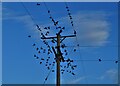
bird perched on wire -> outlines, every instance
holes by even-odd
[[[40,5],[38,2],[37,5]]]

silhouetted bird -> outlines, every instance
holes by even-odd
[[[44,58],[41,58],[41,60],[44,60]]]
[[[47,27],[43,28],[46,29],[47,29]]]
[[[40,53],[40,51],[37,52]]]
[[[48,61],[49,61],[49,59],[45,60]]]
[[[115,63],[118,63],[118,61],[115,61]]]
[[[73,72],[72,75],[75,75]]]
[[[65,55],[68,55],[67,51]]]
[[[70,11],[68,8],[67,11]]]
[[[74,49],[74,52],[76,52],[76,49]]]
[[[66,66],[63,67],[66,68]]]
[[[64,30],[65,28],[66,27],[61,28]]]
[[[37,52],[39,49],[40,48],[36,48]]]
[[[76,45],[79,47],[79,44]]]
[[[99,62],[101,62],[101,59],[99,59]]]
[[[52,19],[51,15],[49,18]]]
[[[64,48],[65,48],[65,44],[62,44],[61,47]]]
[[[49,57],[48,57],[49,59],[51,58]]]
[[[47,64],[44,65],[47,66]]]
[[[42,64],[42,62],[39,63]]]
[[[72,26],[74,26],[73,23]]]
[[[67,52],[67,50],[64,50],[64,52]]]
[[[30,38],[31,36],[32,35],[27,36]]]
[[[49,71],[50,68],[51,67],[47,67]]]
[[[33,56],[36,57],[36,55]]]
[[[54,61],[53,63],[55,63]]]
[[[47,80],[47,78],[44,79]]]
[[[39,57],[36,57],[36,59],[39,59]]]
[[[50,63],[49,65],[51,65]]]
[[[71,13],[68,13],[68,15],[71,15]]]
[[[63,74],[65,72],[60,72]]]
[[[37,45],[35,44],[31,45],[33,46]]]
[[[53,40],[50,41],[53,43],[55,43],[55,41]]]
[[[62,28],[60,26],[57,28]]]
[[[44,48],[40,47],[41,50]]]
[[[65,7],[68,8],[68,6]]]
[[[54,72],[54,70],[51,71]]]
[[[37,5],[40,5],[38,2]]]
[[[48,13],[50,13],[50,10],[48,10]]]
[[[50,27],[47,28],[50,29]]]
[[[73,21],[71,21],[71,24],[73,24]]]

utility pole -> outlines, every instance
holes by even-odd
[[[56,86],[60,86],[60,62],[63,61],[64,62],[65,61],[60,50],[60,44],[65,38],[70,37],[75,37],[76,35],[62,36],[59,34],[63,31],[61,29],[56,35],[56,37],[41,37],[41,39],[52,39],[56,41],[57,42],[57,46],[54,48],[53,46],[52,48],[56,58],[56,68],[57,66],[56,71],[57,71],[56,74],[57,72],[56,77]],[[57,52],[56,54],[55,48],[57,48]],[[58,40],[55,40],[56,39]]]

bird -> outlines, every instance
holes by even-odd
[[[36,44],[35,43],[31,46],[35,46]]]
[[[73,27],[73,24],[72,25]]]
[[[54,70],[51,71],[54,72]]]
[[[49,65],[51,65],[50,63]]]
[[[32,35],[27,36],[30,38],[31,36]]]
[[[71,13],[68,13],[68,15],[71,15]]]
[[[39,63],[42,64],[42,62]]]
[[[41,50],[44,48],[40,47]]]
[[[68,55],[67,51],[65,55]]]
[[[40,51],[37,52],[40,53]]]
[[[36,59],[39,59],[39,57],[36,57]]]
[[[65,7],[68,8],[68,6]]]
[[[44,58],[41,58],[41,60],[44,60]]]
[[[47,80],[47,78],[44,79]]]
[[[79,47],[79,44],[76,45]]]
[[[54,40],[51,40],[52,43],[55,43]]]
[[[65,28],[66,27],[61,28],[64,30]]]
[[[118,61],[115,61],[115,63],[118,63]]]
[[[68,8],[67,11],[70,11]]]
[[[50,27],[47,28],[50,29]]]
[[[48,10],[48,13],[50,13],[50,10]]]
[[[47,27],[43,28],[46,29],[47,29]]]
[[[50,68],[51,67],[47,67],[49,71]]]
[[[48,57],[49,59],[51,58],[49,57]]]
[[[64,52],[67,52],[67,50],[64,50]]]
[[[65,72],[60,72],[63,74]]]
[[[52,19],[51,15],[49,18]]]
[[[101,59],[99,59],[99,62],[101,62]]]
[[[47,66],[47,64],[44,65]]]
[[[38,2],[37,5],[40,5]]]
[[[72,71],[72,75],[76,75],[73,73]]]
[[[74,21],[71,21],[71,25],[73,22]]]
[[[39,49],[40,48],[36,48],[37,52]]]
[[[35,57],[36,57],[35,53],[34,56]]]
[[[74,52],[76,52],[76,49],[74,49]]]

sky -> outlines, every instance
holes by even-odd
[[[109,3],[108,2],[104,3],[103,2],[99,3],[98,2],[90,3],[86,2],[86,3],[79,2],[75,3],[68,3],[69,8],[73,18],[74,27],[71,26],[69,17],[68,17],[64,2],[59,3],[47,2],[46,4],[51,13],[55,20],[58,20],[60,26],[65,27],[65,29],[61,35],[73,35],[73,29],[75,29],[77,33],[77,37],[73,38],[67,38],[62,42],[67,45],[68,55],[64,58],[70,58],[74,60],[74,64],[78,67],[74,70],[75,76],[72,75],[66,72],[62,75],[61,73],[61,83],[64,84],[113,84],[118,83],[117,79],[118,69],[118,64],[115,64],[115,62],[118,58],[118,24],[117,20],[118,18],[118,14],[117,3],[113,2]],[[39,6],[32,2],[23,3],[28,10],[32,17],[32,19],[28,14],[22,4],[18,2],[11,3],[6,2],[2,3],[2,31],[2,57],[2,83],[5,84],[43,84],[45,79],[49,72],[46,68],[44,64],[39,64],[40,60],[33,57],[35,53],[41,58],[47,58],[48,56],[42,52],[39,56],[36,51],[36,47],[44,47],[46,50],[46,46],[42,42],[40,38],[40,34],[35,25],[36,23],[41,27],[43,32],[45,33],[44,27],[51,27],[49,36],[55,36],[56,32],[58,32],[53,24],[49,18],[49,15],[45,6],[44,3],[41,2]],[[51,72],[45,84],[55,84],[56,76],[56,71],[55,72]],[[50,62],[53,62],[54,55],[53,52],[50,56]],[[100,62],[91,60],[98,60],[99,58],[103,60],[114,60],[112,61],[102,61]],[[51,46],[56,46],[53,44],[48,40]],[[81,47],[72,47],[77,45],[78,43]],[[77,52],[73,52],[74,48],[76,48]],[[31,45],[36,43],[35,48]],[[28,38],[28,35],[31,35],[31,38]],[[52,68],[56,70],[56,66]],[[63,62],[61,65],[65,65]],[[90,61],[83,61],[88,60]]]

